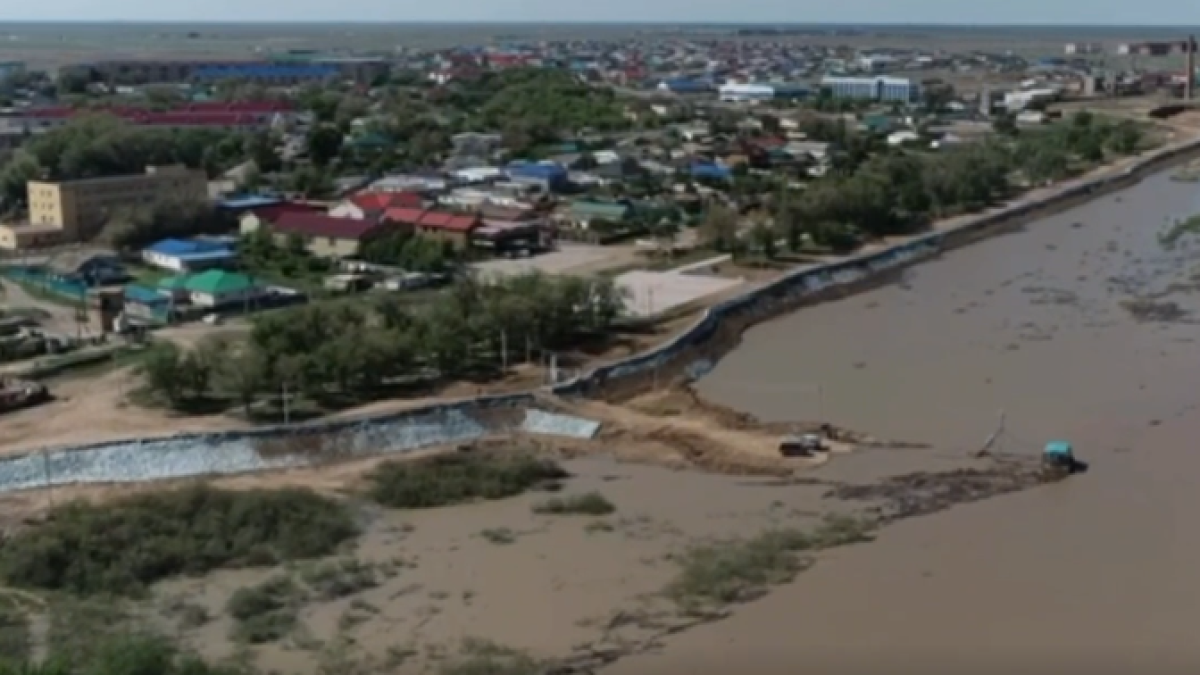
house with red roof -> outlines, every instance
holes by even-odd
[[[470,245],[473,233],[481,226],[481,220],[478,214],[463,214],[445,211],[419,208],[396,207],[387,209],[382,217],[384,221],[406,229],[410,228],[415,234],[450,242],[461,248]]]
[[[411,208],[420,209],[424,208],[424,200],[419,193],[411,191],[402,191],[398,192],[361,192],[347,198],[331,209],[328,214],[334,217],[376,220],[381,219],[387,210],[393,208]]]
[[[299,238],[313,256],[327,258],[351,258],[360,255],[362,247],[375,238],[386,235],[396,229],[396,225],[385,221],[334,217],[322,212],[294,210],[275,211],[266,213],[264,208],[254,215],[256,225],[248,218],[243,218],[242,233],[247,233],[248,227],[259,228],[264,228],[272,234],[278,245],[285,246],[292,238]]]
[[[289,212],[312,213],[323,213],[325,208],[318,204],[314,204],[290,201],[283,201],[273,204],[249,209],[240,213],[238,217],[239,231],[242,235],[248,235],[273,222],[281,215]]]

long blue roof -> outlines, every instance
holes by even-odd
[[[232,65],[206,66],[194,69],[193,75],[198,78],[210,79],[225,78],[289,78],[293,77],[312,78],[319,78],[336,76],[340,71],[334,66],[308,65],[255,65]]]
[[[176,257],[193,259],[202,258],[215,259],[232,255],[231,249],[225,244],[216,242],[166,239],[149,246],[146,250],[157,254]]]

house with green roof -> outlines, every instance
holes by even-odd
[[[197,274],[191,275],[183,279],[182,286],[186,291],[192,305],[200,307],[215,308],[231,305],[243,305],[260,300],[268,294],[267,290],[248,275],[243,273],[214,269]]]
[[[613,202],[581,199],[573,201],[569,206],[565,215],[567,220],[575,227],[586,230],[593,221],[600,221],[617,224],[625,222],[631,218],[633,210],[630,204],[622,202]]]

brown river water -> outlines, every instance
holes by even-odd
[[[871,666],[898,672],[961,673],[967,668],[1047,669],[1169,666],[1200,667],[1200,530],[1191,518],[1200,513],[1200,324],[1200,293],[1188,287],[1200,266],[1200,241],[1167,252],[1157,239],[1169,220],[1200,211],[1200,187],[1157,174],[1138,185],[914,268],[898,284],[801,311],[747,332],[743,343],[700,384],[704,395],[772,420],[823,417],[882,437],[933,443],[931,451],[875,451],[820,470],[826,477],[845,478],[907,471],[960,457],[979,448],[1004,409],[1008,423],[997,449],[1013,453],[1037,453],[1048,439],[1069,439],[1092,470],[1072,480],[893,525],[871,544],[836,551],[793,583],[717,622],[665,640],[663,650],[619,662],[605,673],[730,672],[734,669],[840,672]],[[1196,313],[1167,322],[1137,321],[1121,302],[1169,290],[1159,300]]]

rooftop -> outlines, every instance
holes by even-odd
[[[183,285],[189,291],[214,295],[243,291],[252,288],[257,285],[252,278],[245,274],[220,270],[211,270],[185,278]]]
[[[309,237],[323,237],[342,240],[360,240],[377,227],[378,223],[371,220],[333,217],[323,213],[291,211],[283,213],[274,220],[273,227],[279,232]]]

